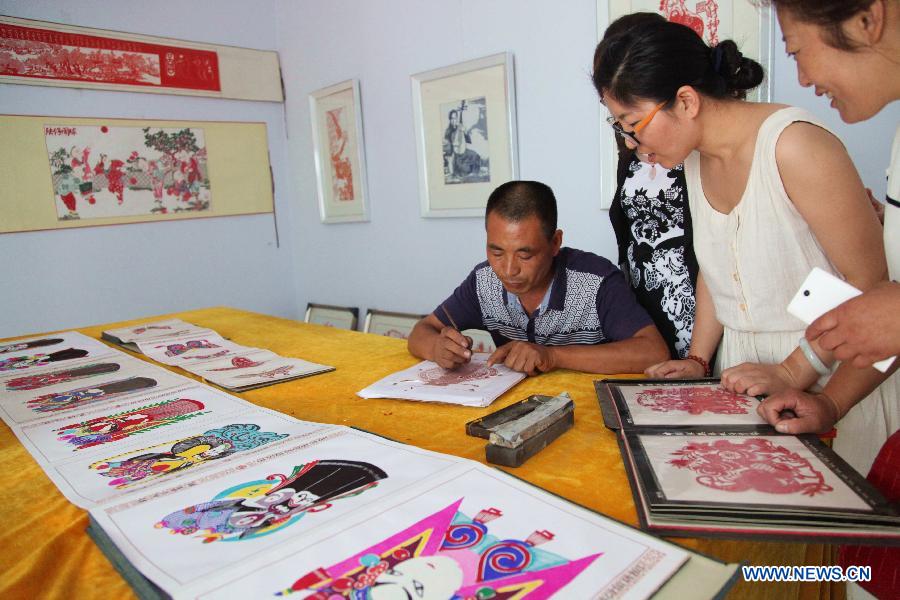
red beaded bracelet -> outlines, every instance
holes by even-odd
[[[691,354],[686,357],[687,360],[691,360],[699,364],[703,367],[704,371],[704,376],[707,377],[711,376],[711,368],[708,362],[702,358],[696,355]]]

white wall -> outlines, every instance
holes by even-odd
[[[157,95],[0,85],[0,113],[149,118],[267,121],[281,245],[276,249],[273,217],[265,215],[0,235],[0,255],[4,256],[0,309],[0,337],[213,305],[230,305],[285,316],[299,316],[308,301],[418,312],[431,311],[484,256],[482,224],[480,218],[424,219],[420,217],[409,75],[506,50],[515,54],[520,178],[543,180],[556,190],[566,244],[615,257],[615,243],[606,212],[599,209],[601,112],[589,78],[591,57],[597,40],[596,0],[569,0],[557,4],[543,0],[343,0],[242,2],[238,0],[132,2],[0,0],[1,14],[209,42],[279,50],[287,94],[286,105]],[[307,95],[313,90],[350,78],[360,79],[372,222],[323,225],[318,214]],[[823,118],[845,141],[867,184],[884,196],[884,169],[900,106],[889,107],[873,122],[847,127],[813,92],[798,87],[794,65],[786,59],[778,40],[773,71],[774,100],[804,106]]]
[[[0,284],[0,337],[87,325],[207,306],[229,305],[277,315],[297,316],[292,236],[285,224],[290,222],[292,195],[288,191],[283,104],[192,97],[0,84],[0,112],[9,114],[207,120],[263,121],[267,123],[271,161],[275,178],[280,248],[276,246],[276,233],[272,215],[240,216],[0,235],[0,256],[4,256]],[[275,12],[271,3],[224,0],[141,2],[0,0],[0,14],[198,41],[275,50]]]
[[[596,0],[572,0],[556,3],[539,0],[459,0],[451,2],[431,0],[333,1],[325,2],[284,2],[279,5],[278,32],[287,93],[288,144],[299,207],[296,213],[299,304],[311,301],[429,313],[463,278],[475,263],[484,259],[482,222],[479,218],[427,219],[420,218],[410,83],[411,74],[503,51],[514,53],[517,91],[520,178],[542,180],[556,190],[565,243],[615,258],[615,239],[605,211],[600,211],[599,132],[605,126],[589,77],[593,50],[597,41]],[[372,219],[371,223],[324,225],[318,219],[307,96],[311,91],[348,78],[360,79]],[[795,67],[784,55],[780,31],[775,32],[774,101],[801,105],[824,119],[845,141],[866,182],[881,197],[885,196],[884,170],[900,107],[890,106],[875,122],[845,126],[823,100],[797,84]]]
[[[279,45],[285,70],[288,142],[298,197],[297,228],[299,303],[313,301],[429,313],[484,256],[484,232],[481,218],[425,219],[420,217],[410,75],[503,51],[514,53],[517,95],[520,178],[540,180],[550,185],[557,195],[565,243],[613,256],[616,244],[605,212],[598,207],[600,114],[589,75],[596,35],[595,0],[569,0],[560,3],[532,0],[473,1],[395,0],[376,2],[337,0],[328,2],[283,2],[279,14]],[[311,91],[348,78],[360,79],[372,222],[324,225],[318,217],[307,96]]]

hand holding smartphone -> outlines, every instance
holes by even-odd
[[[796,294],[787,307],[788,312],[808,325],[822,315],[850,299],[861,294],[860,290],[835,276],[815,266],[807,277]],[[872,366],[884,373],[897,357],[893,356],[876,363]]]

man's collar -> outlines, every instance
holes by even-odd
[[[560,311],[564,310],[567,284],[566,271],[567,262],[566,257],[568,253],[567,248],[561,248],[556,257],[554,257],[554,263],[553,267],[555,271],[554,277],[551,286],[551,292],[548,304],[548,308]]]

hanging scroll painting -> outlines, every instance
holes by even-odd
[[[251,100],[283,101],[277,52],[189,42],[165,38],[0,16],[0,82],[37,85],[206,96]]]
[[[273,212],[273,194],[265,123],[200,122],[17,116],[0,116],[0,137],[17,143],[0,145],[0,181],[0,233],[164,220]]]

